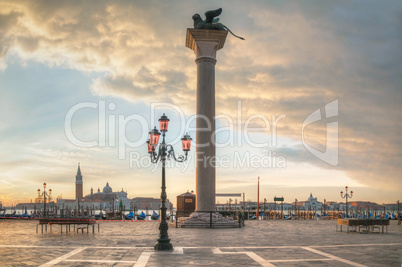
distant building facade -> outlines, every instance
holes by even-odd
[[[96,202],[109,203],[108,207],[112,207],[112,209],[114,205],[114,209],[119,209],[120,202],[122,202],[123,208],[124,209],[130,209],[130,201],[127,197],[128,194],[122,189],[121,191],[113,192],[113,191],[108,182],[106,184],[101,193],[99,187],[96,193],[93,193],[93,188],[91,188],[91,193],[85,196],[84,198],[84,202]]]
[[[379,205],[379,204],[368,201],[350,201],[349,203],[352,208],[357,209],[371,209],[369,210],[379,209],[383,206],[385,205]],[[396,204],[385,204],[386,205],[395,205],[396,208]]]
[[[323,204],[317,200],[317,197],[313,197],[312,193],[310,193],[310,195],[308,199],[304,203],[304,209],[307,211],[313,211],[321,209]]]
[[[161,207],[161,199],[157,198],[141,197],[138,197],[131,199],[130,204],[131,202],[131,209],[142,210],[147,210],[145,209],[152,210],[159,210]],[[171,210],[173,209],[173,205],[167,198],[166,200],[166,204],[167,210]]]

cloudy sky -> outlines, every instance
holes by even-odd
[[[191,15],[222,7],[223,12],[219,20],[246,41],[228,35],[224,48],[218,52],[216,68],[216,100],[218,156],[221,163],[217,170],[217,193],[246,193],[246,199],[256,199],[257,176],[261,178],[261,197],[271,201],[275,195],[285,196],[285,201],[304,200],[312,193],[320,200],[341,201],[339,193],[347,184],[355,193],[354,199],[363,201],[392,202],[402,198],[401,154],[402,114],[402,3],[398,1],[254,1],[71,1],[13,1],[1,0],[0,9],[0,200],[9,205],[35,198],[36,191],[45,181],[57,197],[74,198],[76,169],[79,161],[84,178],[84,194],[88,194],[91,187],[102,189],[108,181],[114,191],[124,189],[130,197],[143,196],[159,197],[160,192],[160,168],[149,164],[145,147],[146,133],[164,111],[172,121],[167,139],[180,154],[181,150],[179,139],[186,127],[195,138],[193,117],[196,105],[196,69],[194,52],[185,47],[186,28],[193,28]],[[167,171],[168,198],[174,201],[176,195],[195,188],[194,148],[186,165],[170,165]],[[321,114],[321,119],[308,121],[310,114]],[[247,131],[248,126],[256,129]],[[220,203],[228,200],[219,198]]]

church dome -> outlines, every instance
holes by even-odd
[[[103,189],[103,193],[112,193],[112,188],[109,186],[108,181],[106,185]]]
[[[313,203],[317,201],[317,198],[313,197],[313,196],[311,192],[309,199],[308,197],[308,202]]]

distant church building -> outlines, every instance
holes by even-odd
[[[310,196],[306,202],[304,202],[304,206],[305,210],[309,210],[313,211],[316,210],[321,209],[322,205],[322,203],[317,201],[317,197],[313,197],[312,193],[310,193]]]
[[[121,191],[117,192],[113,192],[113,191],[108,182],[106,184],[101,193],[99,187],[96,193],[93,193],[93,188],[91,188],[91,193],[85,196],[84,198],[85,200],[98,201],[110,201],[114,199],[115,198],[122,199],[127,198],[127,192],[124,192],[123,189]]]
[[[96,194],[91,186],[90,194],[84,196],[83,191],[83,178],[80,167],[80,163],[78,163],[78,169],[75,178],[75,199],[69,199],[57,198],[57,205],[59,209],[77,209],[84,210],[88,209],[118,210],[121,202],[123,209],[128,210],[137,209],[152,209],[156,210],[160,208],[161,203],[159,199],[140,197],[128,199],[127,191],[122,190],[114,192],[108,182],[107,182],[102,191],[98,188]],[[167,198],[166,205],[168,208],[172,209],[172,205]],[[39,198],[37,202],[40,202]]]
[[[76,183],[75,181],[76,187],[76,199],[80,200],[80,202],[83,198],[83,182],[80,167],[80,163],[78,163],[78,168],[76,178]]]
[[[96,193],[93,192],[93,188],[91,188],[91,193],[87,195],[84,197],[84,201],[99,202],[109,202],[113,205],[114,203],[115,208],[118,208],[120,201],[122,202],[122,205],[128,209],[130,208],[130,201],[127,197],[127,192],[124,192],[123,188],[121,191],[113,192],[113,191],[108,182],[107,182],[106,186],[103,188],[102,193],[98,187],[98,189]]]

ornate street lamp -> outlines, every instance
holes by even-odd
[[[343,191],[340,192],[340,194],[342,198],[346,198],[346,218],[348,218],[348,198],[352,198],[353,196],[353,191],[350,191],[350,196],[348,193],[348,186],[346,186],[345,189],[346,193],[345,191],[345,195],[343,195]]]
[[[44,217],[47,217],[46,208],[46,196],[50,197],[52,192],[52,191],[50,188],[47,193],[46,190],[46,183],[44,183],[43,186],[44,190],[43,188],[43,192],[41,195],[41,190],[39,189],[37,190],[38,196],[38,197],[43,196],[44,198]]]
[[[152,163],[156,163],[160,160],[162,163],[162,176],[161,209],[161,220],[159,228],[160,234],[154,247],[155,250],[172,250],[173,248],[168,235],[168,225],[166,219],[166,200],[167,196],[166,192],[165,173],[165,163],[166,159],[168,160],[172,157],[175,161],[179,162],[183,162],[187,159],[188,151],[190,151],[191,145],[191,138],[187,133],[182,139],[182,146],[185,156],[181,155],[176,158],[174,150],[171,145],[165,143],[165,134],[168,130],[169,119],[164,113],[159,120],[160,126],[160,130],[162,133],[162,142],[159,146],[158,152],[155,152],[159,142],[159,138],[161,134],[156,128],[156,127],[149,132],[149,139],[147,142],[148,152],[150,155]]]

